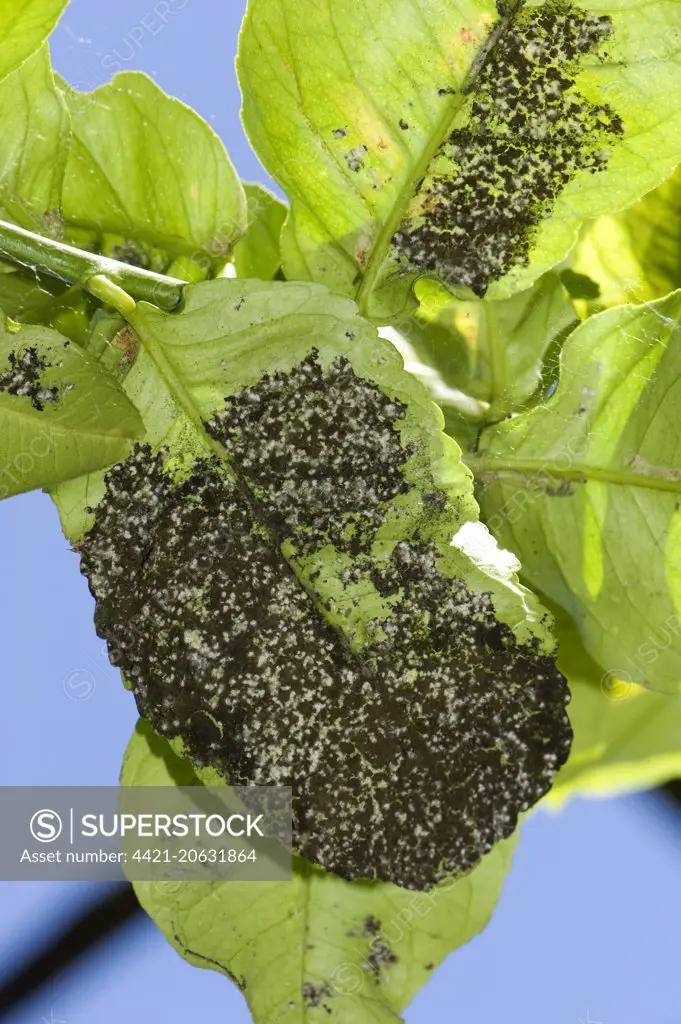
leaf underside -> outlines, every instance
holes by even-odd
[[[565,685],[554,665],[550,635],[539,608],[493,546],[487,564],[475,560],[480,533],[490,549],[456,445],[440,433],[440,416],[420,385],[404,373],[397,353],[357,316],[352,305],[315,286],[222,280],[188,288],[183,312],[169,316],[140,303],[133,324],[168,381],[183,381],[183,426],[158,397],[161,417],[170,417],[164,436],[150,434],[160,454],[145,448],[109,474],[93,527],[78,544],[97,604],[96,624],[136,695],[140,709],[162,735],[179,738],[197,766],[211,764],[232,780],[294,785],[295,837],[301,853],[348,878],[377,876],[419,889],[472,865],[546,789],[569,748]],[[136,388],[134,369],[125,384],[130,395]],[[210,434],[215,448],[200,450]]]
[[[470,874],[458,880],[449,878],[427,893],[415,893],[386,882],[348,882],[295,857],[293,880],[287,883],[189,883],[182,888],[173,883],[138,883],[134,886],[141,903],[179,953],[196,966],[220,971],[238,985],[247,1000],[256,1024],[305,1024],[330,1018],[349,1024],[398,1024],[400,1014],[446,955],[483,929],[500,895],[503,880],[511,864],[514,838],[498,844]],[[199,781],[188,762],[180,758],[142,720],[134,734],[123,762],[123,785],[194,785]]]
[[[611,675],[672,693],[681,685],[681,512],[681,451],[677,428],[681,381],[681,299],[677,291],[665,299],[639,306],[616,308],[590,318],[571,335],[562,351],[559,383],[548,404],[484,431],[481,440],[480,500],[489,528],[521,558],[525,579],[573,615],[588,652]]]
[[[358,299],[363,313],[386,323],[411,311],[410,287],[418,274],[437,274],[456,290],[469,289],[496,299],[523,289],[567,255],[581,221],[628,206],[670,174],[681,157],[678,132],[681,67],[676,59],[681,11],[669,4],[602,4],[596,12],[554,0],[539,4],[510,3],[501,17],[486,0],[434,6],[426,0],[339,0],[332,5],[311,0],[251,0],[241,37],[238,65],[244,100],[244,120],[254,149],[290,198],[291,210],[282,239],[284,269],[288,277],[311,278]]]

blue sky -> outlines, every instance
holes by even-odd
[[[449,958],[405,1015],[409,1024],[678,1024],[681,1017],[681,974],[678,963],[681,910],[681,823],[659,798],[633,797],[614,801],[576,801],[560,814],[536,813],[526,825],[500,906],[487,932]],[[108,662],[92,623],[93,604],[76,559],[61,535],[56,513],[46,495],[32,494],[0,503],[0,625],[4,714],[0,720],[0,784],[115,784],[123,751],[136,720],[134,703]],[[233,61],[244,0],[176,0],[164,25],[154,13],[154,0],[120,0],[115,4],[73,0],[53,40],[54,65],[77,89],[94,88],[119,68],[147,70],[165,90],[194,106],[222,137],[242,177],[269,183],[243,136]],[[109,1024],[201,1020],[246,1024],[249,1018],[240,994],[221,976],[187,966],[168,946],[150,922],[144,918],[10,1016],[9,1024]],[[44,942],[102,890],[88,885],[0,884],[0,981],[32,950]]]

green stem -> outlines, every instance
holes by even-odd
[[[184,281],[155,273],[105,257],[93,254],[26,230],[0,220],[0,258],[38,270],[71,283],[78,284],[107,302],[102,285],[102,278],[106,279],[133,299],[147,301],[166,310],[174,310],[182,300]],[[116,292],[112,289],[109,297],[115,297]]]

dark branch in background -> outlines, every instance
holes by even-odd
[[[677,803],[677,810],[681,810],[681,779],[674,779],[667,783],[660,791],[665,797],[670,798]]]
[[[38,953],[36,957],[20,967],[16,974],[0,987],[0,1019],[4,1019],[9,1012],[34,995],[50,981],[71,968],[84,956],[101,944],[114,938],[121,929],[143,920],[143,912],[130,885],[124,884],[115,887],[108,896],[85,910],[66,930],[55,937],[50,945]],[[681,778],[670,782],[653,793],[661,795],[668,805],[677,812],[681,812]]]
[[[46,984],[75,965],[82,956],[90,952],[103,942],[112,938],[125,926],[142,919],[143,913],[131,886],[127,884],[121,884],[108,891],[107,896],[84,910],[66,929],[55,936],[50,944],[38,952],[36,956],[20,966],[16,973],[0,986],[0,1019],[5,1019],[6,1015],[35,994]]]

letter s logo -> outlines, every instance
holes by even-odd
[[[62,822],[60,816],[54,811],[48,809],[44,809],[35,813],[32,817],[30,823],[30,830],[34,838],[41,842],[51,842],[57,839],[61,833],[62,829]]]

